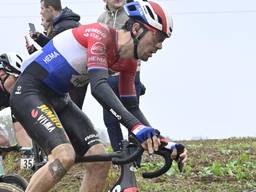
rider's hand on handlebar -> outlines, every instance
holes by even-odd
[[[158,137],[159,133],[159,131],[151,127],[143,126],[145,125],[137,124],[139,125],[134,126],[131,131],[139,141],[142,145],[144,149],[148,151],[149,154],[153,154],[155,152],[153,151],[157,151],[160,145],[160,141]]]
[[[171,157],[173,160],[177,160],[181,162],[182,164],[186,164],[184,163],[186,162],[188,157],[187,154],[187,150],[184,145],[180,144],[175,144],[172,150]],[[182,151],[179,151],[179,148],[182,148]]]
[[[169,141],[165,138],[161,138],[161,142],[165,143],[164,147],[167,149],[172,151],[171,156],[172,159],[176,161],[177,161],[178,165],[179,164],[181,170],[187,160],[188,156],[187,154],[187,150],[183,144],[179,144]]]

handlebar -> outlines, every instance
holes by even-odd
[[[122,165],[130,163],[135,161],[138,157],[142,155],[144,150],[139,142],[135,139],[131,137],[129,142],[126,140],[122,141],[122,149],[121,151],[113,152],[105,154],[87,156],[83,157],[76,157],[76,163],[84,162],[105,161],[112,161],[113,164]],[[164,159],[164,165],[155,171],[151,172],[145,172],[141,175],[145,178],[151,178],[158,177],[161,175],[165,173],[171,168],[173,160],[172,161],[171,156],[172,150],[167,149],[164,147],[165,143],[162,143],[161,148],[157,151],[153,153],[160,156]],[[177,144],[176,146],[177,150],[177,158],[174,160],[177,161],[180,172],[182,172],[183,166],[179,155],[184,152],[185,147],[181,144]],[[137,147],[136,151],[132,153],[126,152],[128,151],[130,147],[135,147],[133,146]],[[129,154],[128,156],[126,155]]]
[[[5,152],[17,151],[16,152],[20,151],[20,150],[22,147],[18,145],[13,145],[15,146],[5,147],[1,147],[0,145],[0,153]]]
[[[137,148],[135,152],[134,152],[128,156],[127,155],[127,151],[133,144],[127,141],[128,140],[123,140],[125,141],[122,141],[122,149],[123,150],[114,152],[103,154],[97,155],[93,155],[81,157],[76,157],[76,163],[86,162],[103,161],[112,161],[113,164],[121,165],[129,163],[134,161],[140,156],[141,156],[144,150],[139,143],[139,146],[138,143],[136,144]]]
[[[157,170],[153,172],[146,172],[142,173],[142,176],[145,178],[153,178],[158,177],[163,174],[165,173],[170,169],[172,165],[172,161],[171,156],[172,150],[169,150],[161,146],[161,148],[157,151],[153,154],[155,154],[159,155],[163,157],[165,161],[165,163],[162,167]],[[183,145],[179,144],[176,145],[177,152],[177,156],[175,160],[178,164],[178,168],[181,173],[183,169],[183,165],[180,158],[180,154],[184,152],[185,147]]]
[[[153,172],[146,172],[142,173],[142,176],[145,178],[154,178],[159,176],[165,173],[171,168],[172,164],[171,154],[170,150],[163,148],[159,149],[161,150],[155,152],[155,154],[162,156],[164,158],[165,162],[163,166],[157,170]]]

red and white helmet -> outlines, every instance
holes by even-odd
[[[155,1],[149,0],[150,1],[144,0],[127,0],[127,4],[124,5],[125,12],[126,12],[128,16],[137,20],[154,28],[162,32],[168,36],[166,37],[170,37],[173,29],[173,22],[171,16],[169,16],[167,12],[162,5],[158,4],[160,3]]]

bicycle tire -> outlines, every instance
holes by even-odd
[[[27,183],[26,179],[19,175],[15,174],[11,174],[9,175],[5,175],[0,178],[0,180],[1,182],[13,185],[19,188],[24,191],[25,191],[26,187],[27,189],[28,181]]]
[[[6,183],[1,183],[0,181],[0,191],[3,192],[23,192],[25,191],[20,188],[12,184]]]

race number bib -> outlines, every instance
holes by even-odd
[[[33,156],[31,157],[23,157],[21,158],[20,167],[22,169],[32,169],[32,168],[34,165],[34,160]]]

